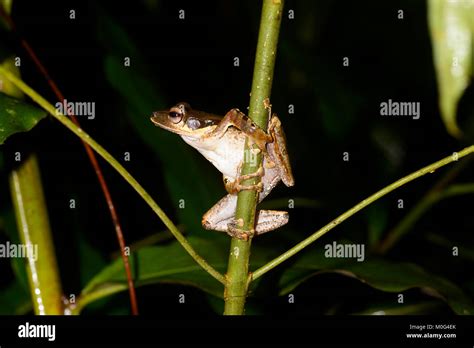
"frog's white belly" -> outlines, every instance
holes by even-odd
[[[196,149],[220,171],[224,175],[234,180],[240,175],[239,168],[243,161],[245,141],[246,137],[239,132],[231,128],[225,134],[222,138],[218,139],[212,137],[205,139],[198,139],[190,137],[182,136],[184,141]],[[263,200],[277,184],[280,180],[280,174],[278,168],[275,166],[272,167],[267,165],[268,159],[266,155],[263,161],[264,175],[262,179],[263,189],[259,196],[259,201]]]
[[[202,140],[184,136],[182,136],[184,141],[196,149],[209,161],[224,175],[235,179],[238,175],[238,167],[243,161],[243,153],[245,142],[245,137],[240,133],[229,128],[222,138],[218,139],[212,138]]]

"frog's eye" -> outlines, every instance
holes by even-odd
[[[191,117],[187,120],[187,124],[190,129],[195,130],[201,127],[201,123],[199,119],[192,117]]]
[[[184,114],[178,109],[172,108],[169,112],[168,116],[171,121],[171,122],[175,123],[179,123],[182,119]]]

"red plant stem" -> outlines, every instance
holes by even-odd
[[[126,244],[124,239],[122,230],[116,210],[109,190],[105,179],[94,152],[89,145],[82,141],[84,147],[97,176],[109,209],[110,214],[115,228],[117,238],[120,246],[121,254],[126,274],[131,304],[131,310],[133,315],[138,315],[138,308],[135,289],[134,285],[128,256],[125,252],[125,248]],[[54,94],[61,103],[63,103],[65,99],[54,80],[50,76],[47,70],[38,57],[33,49],[26,40],[21,37],[18,33],[12,18],[4,10],[0,5],[0,15],[6,22],[9,25],[12,32],[16,33],[22,45],[35,65],[46,80]],[[65,108],[68,115],[76,125],[80,127],[80,124],[76,116],[70,112],[69,108]]]

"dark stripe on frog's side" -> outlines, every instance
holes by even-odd
[[[220,116],[203,112],[196,110],[192,110],[190,113],[186,114],[186,123],[189,128],[193,130],[200,129],[219,124],[222,119]]]
[[[189,128],[193,130],[201,129],[204,128],[215,125],[219,123],[219,121],[211,119],[200,119],[192,116],[187,118],[186,123]]]

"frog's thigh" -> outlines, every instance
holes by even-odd
[[[234,222],[234,216],[237,200],[237,196],[228,194],[212,207],[203,217],[202,224],[205,229],[226,232],[228,231],[228,225]],[[264,210],[257,211],[255,233],[258,235],[274,230],[286,224],[289,219],[289,215],[286,211]]]
[[[202,224],[205,229],[218,231],[227,232],[228,228],[228,224],[233,221],[237,203],[237,195],[228,194],[217,202],[209,211],[205,213],[202,220]]]
[[[277,229],[282,226],[289,222],[289,216],[288,212],[284,211],[264,210],[259,210],[256,217],[257,223],[256,222],[255,233],[256,235],[260,235],[273,230]],[[234,216],[232,216],[218,221],[214,221],[214,224],[212,228],[204,227],[208,229],[225,232],[229,231],[229,225],[235,223]]]
[[[284,211],[266,210],[258,210],[257,213],[257,224],[255,230],[256,234],[259,235],[276,229],[286,224],[289,220],[289,216],[288,212]]]

